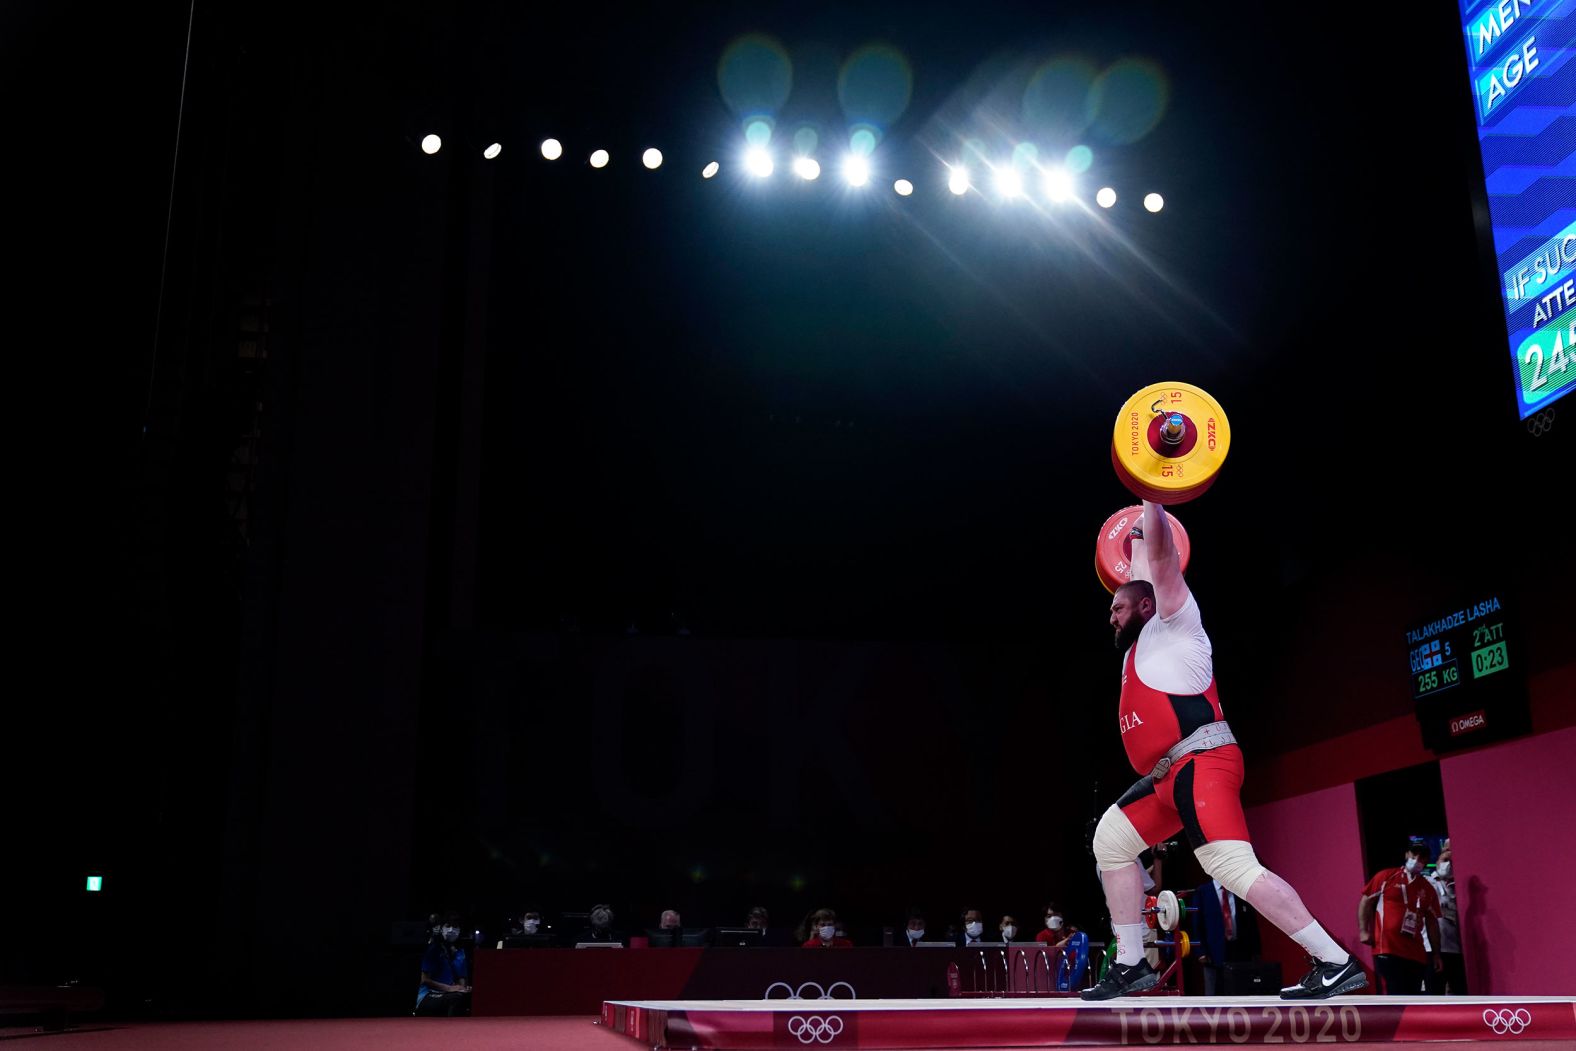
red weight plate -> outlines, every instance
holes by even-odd
[[[1106,520],[1097,537],[1095,560],[1097,575],[1108,591],[1114,592],[1117,587],[1131,579],[1131,542],[1129,534],[1133,524],[1143,512],[1142,505],[1133,505],[1114,513]],[[1190,561],[1190,539],[1180,520],[1168,513],[1174,542],[1177,548],[1181,567],[1185,574]]]

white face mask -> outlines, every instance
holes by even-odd
[[[1005,941],[1010,941],[1016,936],[1017,928],[1013,925],[1009,924],[1000,929]]]
[[[981,922],[976,921],[967,923],[965,927],[965,931],[968,936],[973,938],[977,938],[982,934],[983,926]]]
[[[823,925],[818,928],[818,934],[822,940],[829,941],[833,939],[836,934],[836,930],[835,926],[829,925]]]
[[[1405,870],[1410,874],[1415,874],[1418,870],[1420,866],[1419,860],[1414,857],[1408,857],[1405,863]]]
[[[1049,930],[1061,930],[1063,923],[1061,916],[1051,916],[1046,918],[1046,925]]]
[[[917,929],[908,929],[908,936],[911,941],[918,941],[923,940],[925,933],[925,928],[921,928]]]
[[[1439,877],[1444,878],[1449,876],[1451,868],[1451,861],[1442,861],[1437,864],[1436,872]]]
[[[540,921],[532,919],[524,921],[523,928],[526,934],[534,934],[539,931]]]

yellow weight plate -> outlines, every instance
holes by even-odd
[[[1230,423],[1217,401],[1202,389],[1185,383],[1169,382],[1149,385],[1130,397],[1119,412],[1113,431],[1112,458],[1120,481],[1140,498],[1166,504],[1182,503],[1197,497],[1213,483],[1230,449]]]

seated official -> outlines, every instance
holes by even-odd
[[[1017,939],[1019,929],[1015,917],[1010,914],[1004,914],[998,922],[998,932],[1000,940],[1006,944],[1010,944]]]
[[[1253,961],[1260,953],[1260,941],[1256,914],[1248,903],[1220,885],[1218,880],[1210,880],[1195,889],[1190,906],[1193,938],[1200,951],[1196,953],[1204,978],[1204,995],[1214,996],[1224,992],[1224,964]]]
[[[810,914],[803,930],[805,937],[802,943],[802,948],[830,948],[853,947],[853,942],[844,935],[840,935],[837,915],[833,909],[821,908]]]
[[[574,944],[587,943],[610,943],[623,944],[626,940],[623,934],[614,927],[614,913],[610,906],[603,904],[593,907],[589,914],[590,926],[582,930],[575,938]]]
[[[1066,927],[1065,918],[1059,907],[1054,902],[1044,908],[1044,927],[1036,933],[1035,940],[1052,948],[1059,948],[1067,939],[1071,933]]]
[[[791,937],[793,932],[771,926],[769,911],[763,906],[758,905],[751,908],[747,915],[746,928],[763,930],[761,945],[765,946],[782,947],[799,944],[803,939],[796,940]]]
[[[894,941],[894,947],[913,947],[926,938],[926,920],[922,910],[915,908],[910,908],[907,914],[906,925]]]
[[[976,908],[965,908],[961,914],[962,931],[955,936],[955,944],[960,947],[982,944],[984,940],[983,916],[980,910]]]
[[[450,913],[434,931],[423,956],[414,1015],[450,1017],[469,1014],[471,987],[468,980],[468,961],[466,952],[459,940],[460,925],[458,916]]]

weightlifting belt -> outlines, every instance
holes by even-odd
[[[1215,721],[1202,726],[1170,748],[1166,754],[1158,761],[1148,777],[1151,782],[1157,782],[1165,777],[1170,768],[1184,756],[1236,743],[1234,735],[1226,721]]]

